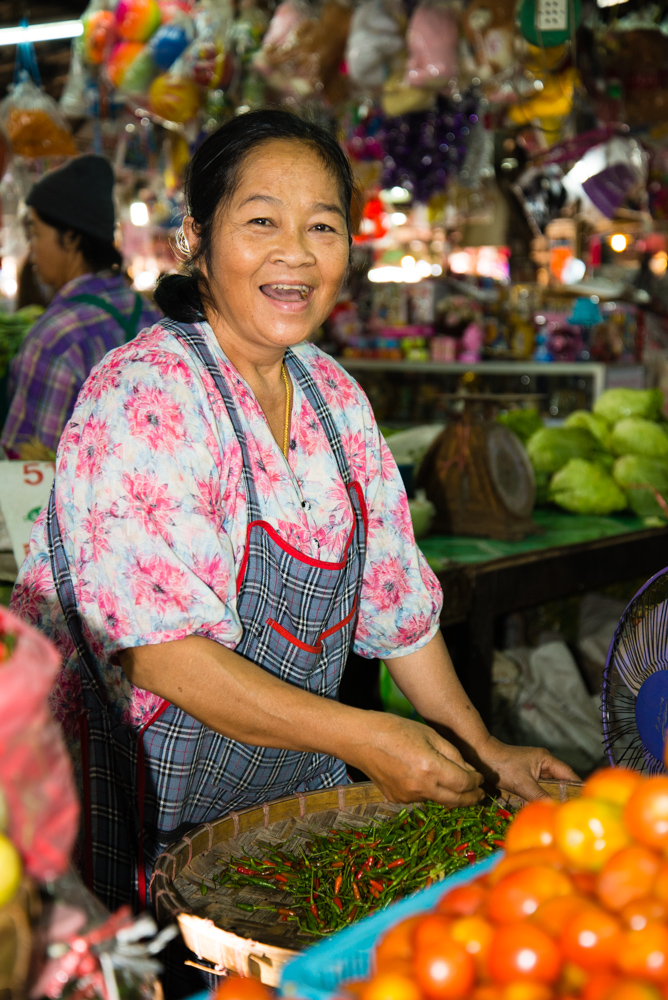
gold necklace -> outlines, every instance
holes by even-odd
[[[286,390],[286,397],[285,420],[284,429],[283,452],[284,455],[287,459],[288,451],[289,424],[290,422],[290,386],[284,364],[282,364],[281,371]]]

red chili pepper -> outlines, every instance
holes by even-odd
[[[425,881],[425,885],[424,886],[425,888],[429,888],[433,883],[433,879],[432,877],[428,877]]]
[[[329,866],[331,870],[340,869],[344,867],[344,862],[342,861],[336,861],[338,862],[334,862]]]
[[[320,885],[320,881],[318,877],[317,876],[313,878],[313,883],[315,890],[319,889]]]
[[[372,879],[371,878],[369,883],[372,888],[381,893],[384,889],[384,886],[382,882]]]
[[[504,809],[499,808],[498,810],[497,808],[497,815],[499,815],[504,819],[508,820],[512,818],[512,814],[506,810]]]
[[[374,861],[374,856],[372,855],[371,854],[363,864],[362,867],[368,870],[373,865]]]
[[[356,882],[353,882],[352,886],[352,890],[354,898],[358,903],[361,899],[361,896],[359,888]]]
[[[240,874],[248,876],[259,876],[259,872],[245,867],[240,865],[241,866],[237,866],[236,871]]]
[[[399,858],[389,863],[387,866],[388,869],[393,869],[403,865],[405,862],[405,858]]]
[[[455,847],[454,849],[456,853],[461,853],[467,849],[469,845],[469,842],[463,842]]]
[[[466,855],[467,860],[471,863],[475,862],[477,859],[475,852],[471,851],[467,851],[465,857]]]
[[[486,826],[483,826],[482,828],[482,832],[484,833],[488,833],[492,832],[490,827]]]
[[[342,882],[342,875],[338,875],[335,880],[334,887],[334,894],[337,898],[341,888]]]
[[[354,877],[356,881],[359,881],[366,872],[366,869],[363,865],[356,873]]]
[[[286,876],[280,873],[277,873],[273,875],[274,880],[285,884],[289,881],[288,880]]]
[[[277,911],[278,914],[285,918],[296,915],[296,912],[294,910],[286,908],[278,908]]]
[[[352,922],[356,917],[357,913],[357,906],[354,906],[351,911],[348,917],[348,922]]]
[[[318,909],[315,903],[311,903],[310,908],[311,912],[318,922],[320,919]]]
[[[372,887],[370,891],[374,898],[379,899],[379,893],[376,889]]]
[[[501,840],[494,840],[493,843],[497,846],[502,848],[505,847],[505,841]]]
[[[335,896],[332,901],[335,906],[341,911],[343,910],[343,905],[341,899],[337,896]]]

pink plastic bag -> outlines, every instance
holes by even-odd
[[[65,872],[77,832],[79,809],[70,761],[58,726],[49,712],[47,699],[60,666],[60,655],[49,641],[6,609],[0,606],[0,639],[4,635],[17,638],[11,655],[0,664],[0,787],[6,799],[9,815],[9,835],[21,854],[27,871],[38,881],[50,881]]]
[[[410,86],[443,88],[450,79],[458,74],[458,54],[459,32],[455,11],[448,7],[432,7],[422,3],[416,9],[411,18],[407,33],[408,57],[406,67],[406,81]]]

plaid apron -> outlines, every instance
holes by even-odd
[[[122,725],[108,707],[100,680],[100,668],[86,638],[86,626],[79,615],[56,512],[55,494],[52,490],[47,516],[49,551],[57,595],[79,656],[83,708],[80,721],[84,791],[83,867],[88,885],[111,910],[128,901],[140,909],[146,905],[147,883],[155,857],[190,828],[246,806],[303,791],[336,786],[348,780],[344,763],[331,756],[247,745],[216,733],[166,701],[139,730]],[[227,384],[199,326],[170,323],[169,327],[211,375],[227,409],[242,452],[248,516],[246,550],[237,581],[237,608],[244,634],[235,651],[286,682],[335,700],[354,632],[366,549],[366,510],[362,490],[352,478],[335,425],[326,404],[307,369],[289,349],[284,362],[313,407],[325,431],[350,498],[354,521],[341,562],[330,563],[310,558],[285,543],[262,516],[252,475],[245,435]]]

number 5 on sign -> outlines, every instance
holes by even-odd
[[[55,472],[54,462],[30,461],[1,461],[0,466],[0,510],[5,521],[17,565],[21,566],[28,551],[28,545],[33,523],[47,503]]]

